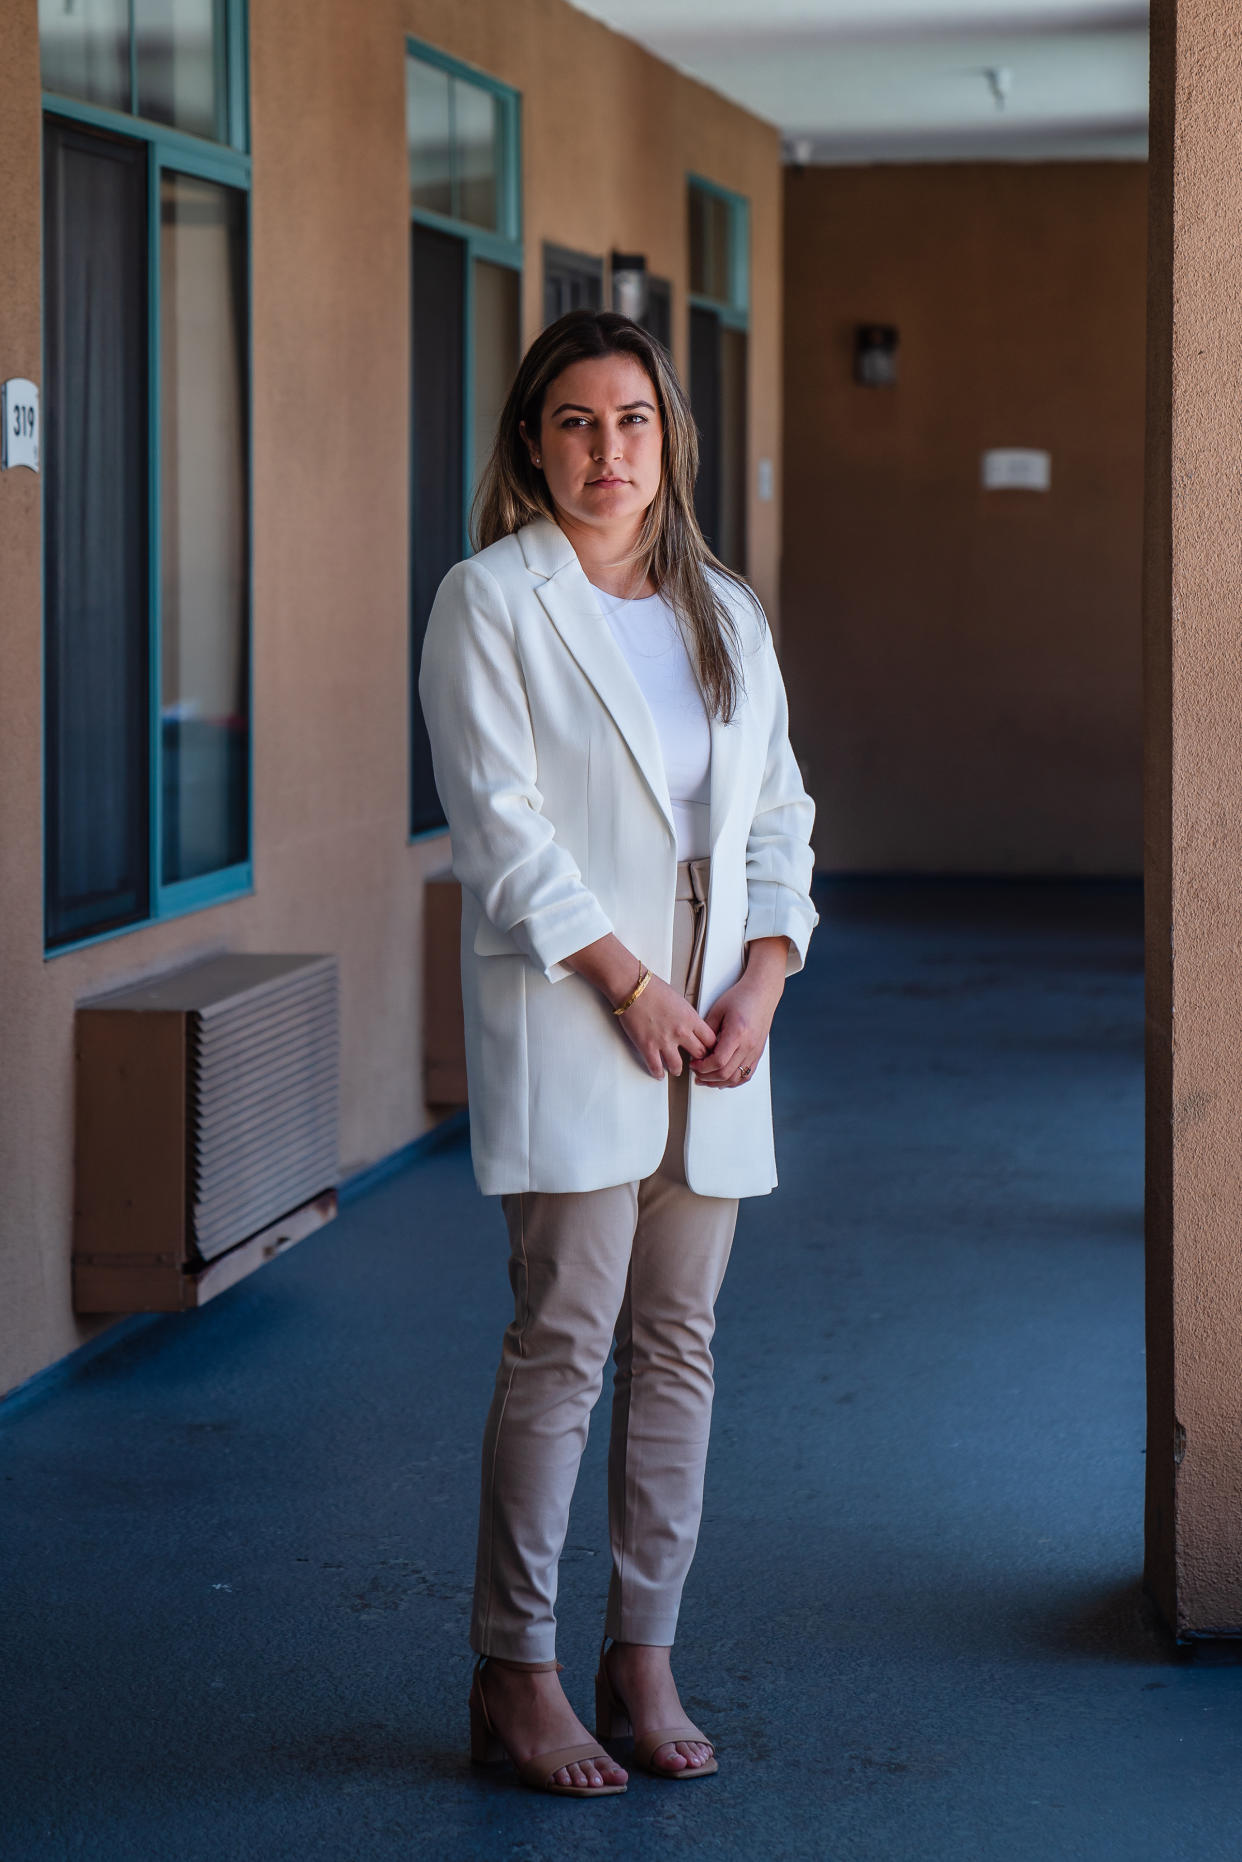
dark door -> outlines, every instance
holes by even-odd
[[[710,549],[719,554],[721,507],[722,391],[720,323],[715,311],[696,305],[690,311],[690,391],[693,411],[700,438],[700,461],[695,493],[695,514]]]

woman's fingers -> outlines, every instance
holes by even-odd
[[[719,1036],[714,1047],[705,1059],[701,1068],[697,1069],[700,1078],[715,1081],[729,1075],[739,1063],[743,1040],[739,1033],[724,1028]]]

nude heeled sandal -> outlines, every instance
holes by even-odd
[[[709,1776],[719,1771],[713,1744],[700,1729],[687,1721],[677,1726],[655,1730],[635,1739],[633,1759],[635,1764],[650,1775],[675,1782]],[[624,1738],[634,1733],[628,1709],[616,1690],[607,1669],[606,1656],[610,1638],[605,1636],[601,1648],[596,1680],[596,1735],[600,1740]],[[708,1746],[712,1755],[704,1764],[673,1770],[654,1764],[654,1754],[662,1745],[689,1741]]]
[[[476,1764],[495,1764],[508,1758],[515,1766],[523,1782],[532,1788],[558,1794],[580,1797],[593,1797],[625,1793],[627,1786],[602,1784],[598,1786],[552,1783],[553,1773],[571,1764],[602,1760],[613,1763],[601,1746],[592,1742],[540,1753],[523,1762],[517,1762],[494,1730],[487,1709],[481,1673],[489,1657],[481,1656],[476,1662],[469,1702],[471,1741],[470,1758]],[[536,1664],[512,1664],[529,1672],[561,1671],[562,1664],[555,1660]]]

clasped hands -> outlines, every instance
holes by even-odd
[[[658,1080],[668,1074],[680,1076],[687,1061],[700,1084],[729,1088],[746,1085],[764,1052],[777,1002],[783,991],[788,940],[784,935],[753,940],[748,946],[747,967],[737,982],[717,999],[704,1017],[671,985],[654,975],[642,993],[617,1019],[649,1073]],[[612,934],[566,958],[567,965],[597,985],[614,1007],[628,998],[638,974],[637,961]]]

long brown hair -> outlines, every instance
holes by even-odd
[[[471,533],[475,549],[486,547],[540,516],[556,521],[556,510],[543,475],[534,465],[520,429],[537,436],[548,386],[575,362],[626,353],[638,361],[652,381],[662,420],[662,469],[659,490],[645,514],[632,560],[644,579],[648,576],[692,634],[700,681],[711,713],[727,722],[733,717],[740,696],[739,643],[735,620],[705,570],[712,569],[750,594],[746,583],[711,553],[695,517],[693,495],[699,460],[698,433],[669,351],[641,326],[619,313],[582,309],[569,312],[542,331],[525,354],[508,395],[472,508]]]

